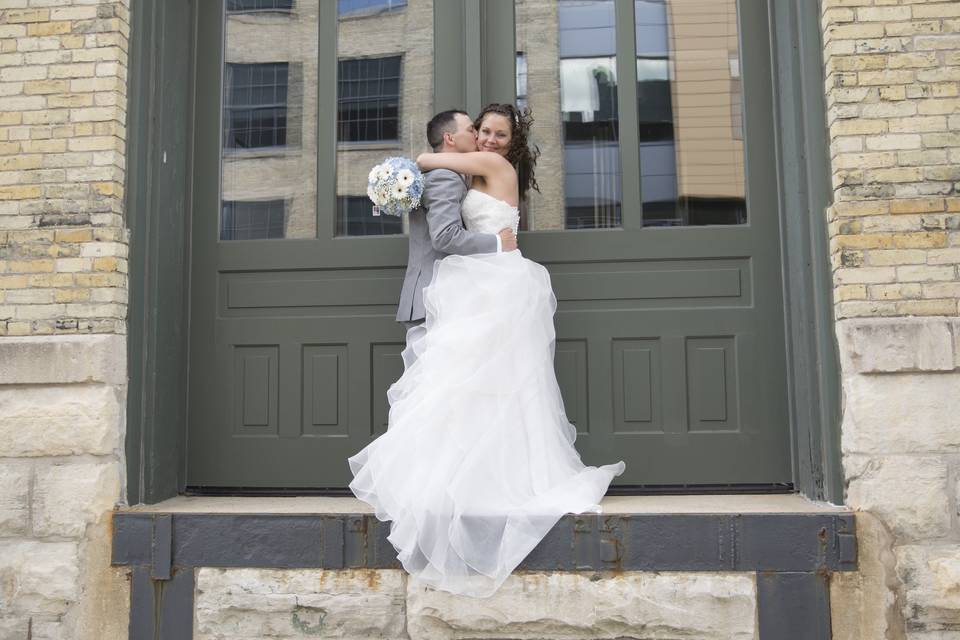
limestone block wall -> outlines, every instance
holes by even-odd
[[[822,0],[822,24],[834,204],[828,209],[835,312],[843,385],[842,449],[847,504],[865,513],[857,522],[862,572],[835,579],[837,595],[854,586],[861,589],[859,609],[847,608],[838,615],[850,625],[845,637],[929,639],[960,636],[960,528],[957,520],[960,456],[960,324],[958,320],[960,245],[960,2],[917,0]]]
[[[127,236],[123,216],[128,0],[3,0],[0,4],[0,639],[126,638],[127,581],[123,570],[110,567],[109,514],[123,495],[123,443],[126,385]]]
[[[483,599],[466,598],[429,588],[400,570],[291,570],[202,568],[197,575],[194,636],[197,640],[281,638],[337,638],[360,640],[371,638],[401,638],[413,640],[496,639],[543,639],[590,640],[628,638],[697,638],[705,640],[753,640],[758,637],[756,585],[754,573],[621,572],[617,574],[518,572],[510,576],[493,596]]]

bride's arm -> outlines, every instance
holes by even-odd
[[[449,169],[464,174],[488,177],[497,173],[513,169],[512,165],[502,156],[496,153],[487,151],[477,151],[479,152],[456,153],[457,152],[426,153],[420,154],[415,161],[422,171],[428,171],[440,168]]]

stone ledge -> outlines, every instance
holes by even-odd
[[[96,382],[110,384],[127,384],[126,353],[126,336],[113,334],[93,334],[89,335],[58,335],[11,337],[0,338],[0,385],[11,384],[52,384]]]
[[[858,373],[945,372],[960,369],[960,319],[945,317],[903,317],[899,318],[844,319],[837,322],[837,334],[842,371]]]

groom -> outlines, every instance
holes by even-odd
[[[424,188],[420,206],[409,214],[409,255],[396,318],[407,328],[407,345],[402,354],[405,370],[417,359],[410,345],[425,335],[425,310],[423,302],[423,290],[431,281],[435,262],[450,254],[464,255],[515,250],[518,243],[511,227],[505,228],[497,234],[477,233],[465,229],[461,217],[461,205],[468,188],[464,176],[447,169],[437,169],[424,173]],[[434,152],[477,152],[476,131],[468,114],[459,110],[450,110],[436,114],[427,125],[427,139]]]

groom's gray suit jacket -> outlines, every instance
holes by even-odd
[[[445,169],[435,169],[424,174],[424,188],[420,206],[409,214],[409,250],[408,263],[401,292],[396,320],[401,322],[425,319],[423,289],[431,282],[435,262],[450,254],[467,255],[481,253],[496,253],[498,244],[496,235],[469,231],[464,228],[461,216],[461,204],[466,194],[467,186],[461,174]]]

